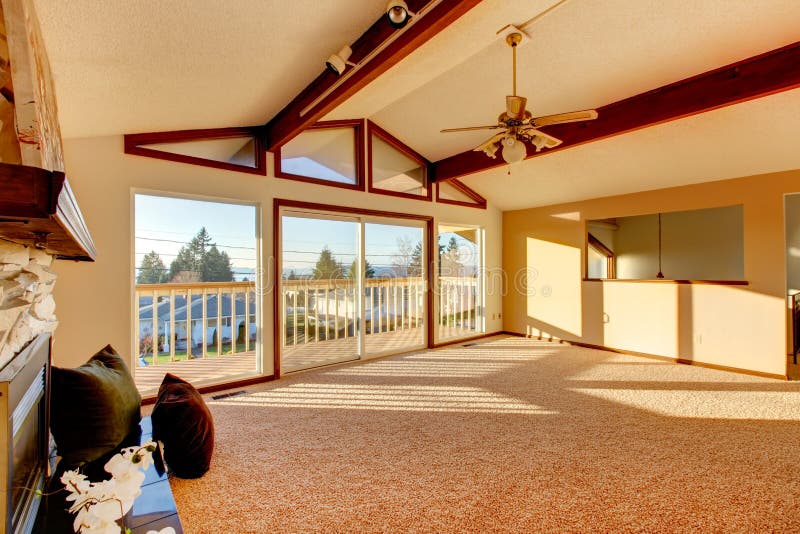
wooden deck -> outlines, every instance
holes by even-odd
[[[187,360],[158,365],[142,366],[136,366],[134,377],[136,385],[140,392],[146,392],[151,393],[159,387],[166,373],[172,373],[194,384],[211,381],[217,382],[231,376],[254,372],[256,368],[255,351],[212,357]]]
[[[166,373],[172,373],[194,384],[206,382],[220,382],[228,378],[254,372],[256,368],[255,351],[213,357],[201,358],[150,366],[136,367],[134,376],[137,387],[141,393],[153,394],[157,390]],[[295,371],[358,359],[358,345],[357,338],[352,338],[314,342],[296,346],[282,347],[281,374]],[[365,345],[368,354],[386,354],[405,351],[424,346],[424,327],[367,335]],[[449,327],[440,329],[440,339],[445,340],[462,336],[475,335],[474,331]]]
[[[289,372],[358,359],[358,342],[356,337],[344,339],[316,342],[295,346],[286,346],[282,347],[281,374]],[[423,327],[376,334],[366,334],[365,347],[367,354],[387,354],[399,352],[425,346],[425,331]],[[475,331],[451,327],[441,327],[439,334],[440,339],[444,340],[475,335]]]

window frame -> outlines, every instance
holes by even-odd
[[[487,209],[487,200],[468,186],[456,178],[444,180],[457,190],[474,200],[476,203],[471,203],[463,201],[442,198],[440,192],[440,187],[443,182],[438,180],[436,183],[436,202],[438,203],[455,205],[483,209]]]
[[[606,278],[600,278],[605,280],[612,279],[616,279],[616,254],[599,240],[589,232],[587,232],[587,247],[586,262],[587,276],[588,274],[588,248],[592,248],[601,255],[606,257]]]
[[[267,172],[265,143],[262,127],[233,127],[229,128],[206,129],[130,134],[124,134],[124,153],[176,162],[220,169],[266,176]],[[255,156],[254,167],[164,151],[147,147],[147,145],[236,138],[252,137],[254,142],[254,150]]]
[[[360,191],[364,191],[365,187],[364,150],[364,119],[348,119],[344,120],[320,121],[302,131],[298,136],[306,132],[315,130],[351,128],[353,132],[354,138],[356,184],[350,184],[331,181],[320,178],[298,175],[283,171],[281,166],[282,146],[274,150],[274,174],[276,178],[286,179],[303,182]]]
[[[431,177],[431,163],[425,158],[408,146],[372,121],[368,120],[367,123],[367,190],[371,193],[430,202],[433,200]],[[420,165],[424,171],[424,188],[426,191],[426,195],[417,195],[393,191],[381,188],[373,185],[373,134]]]

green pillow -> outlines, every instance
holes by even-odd
[[[50,426],[59,454],[67,466],[76,466],[90,462],[117,448],[128,434],[136,428],[141,418],[140,410],[141,398],[127,365],[109,344],[96,354],[85,364],[75,369],[52,367],[51,409]]]

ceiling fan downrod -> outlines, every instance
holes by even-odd
[[[512,33],[506,36],[506,41],[512,49],[512,80],[513,78],[512,96],[517,96],[516,93],[516,49],[518,45],[522,39],[522,35],[519,33]]]

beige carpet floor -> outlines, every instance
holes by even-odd
[[[469,347],[460,346],[316,370],[247,389],[248,394],[214,401],[208,398],[216,422],[217,438],[212,468],[201,480],[172,480],[173,491],[186,533],[367,532],[800,532],[800,385],[520,338],[496,338]]]

